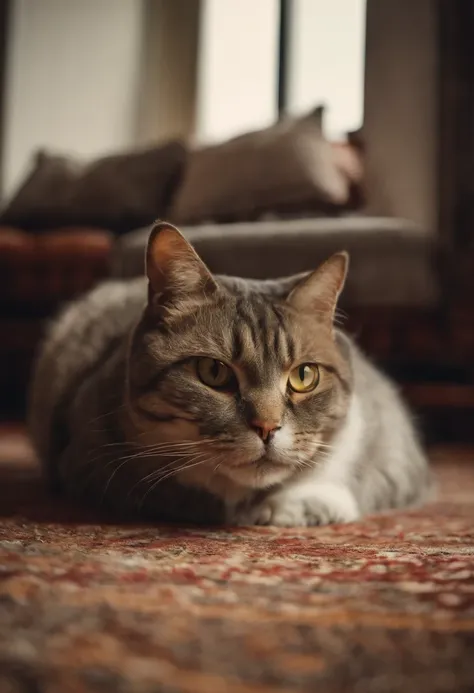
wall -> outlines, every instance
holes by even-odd
[[[173,138],[187,138],[195,132],[197,65],[201,4],[201,0],[144,0],[144,20],[143,53],[139,100],[139,140],[141,144]]]
[[[367,0],[367,55],[365,87],[364,139],[366,143],[366,166],[370,213],[404,217],[416,222],[429,233],[437,230],[438,214],[438,51],[437,3],[432,0]]]
[[[142,23],[142,2],[137,0],[13,0],[7,59],[7,70],[4,154],[4,192],[8,193],[24,174],[33,150],[42,146],[88,157],[134,144],[136,136],[137,92],[139,81]]]

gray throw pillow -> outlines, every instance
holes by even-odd
[[[41,151],[36,154],[32,169],[26,179],[8,202],[0,217],[0,223],[36,231],[66,226],[91,226],[104,228],[119,233],[128,231],[151,223],[158,218],[166,216],[174,192],[180,181],[184,169],[187,153],[185,146],[177,141],[160,146],[108,156],[86,164],[81,164],[68,157],[54,155]]]
[[[177,192],[170,211],[170,219],[179,224],[194,224],[207,221],[241,221],[255,219],[269,212],[308,211],[332,212],[348,203],[350,184],[347,176],[338,164],[333,145],[325,139],[323,132],[323,106],[306,115],[298,118],[287,118],[266,129],[245,134],[224,143],[197,149],[190,153],[183,181]]]

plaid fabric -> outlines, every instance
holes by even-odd
[[[27,309],[27,313],[37,312],[71,298],[87,290],[96,282],[108,274],[109,260],[113,237],[108,232],[100,230],[74,228],[56,231],[36,236],[15,229],[0,227],[0,304],[3,314],[17,315],[20,308]]]
[[[46,318],[52,316],[63,303],[88,290],[96,283],[108,275],[110,254],[112,246],[112,235],[106,231],[92,229],[70,228],[36,236],[14,228],[0,227],[0,416],[22,415],[24,407],[24,401],[32,363],[38,343],[41,338]]]

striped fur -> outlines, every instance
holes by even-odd
[[[417,502],[429,485],[427,466],[408,415],[392,385],[362,355],[347,336],[333,328],[334,314],[346,271],[345,256],[337,256],[313,274],[266,282],[212,276],[180,234],[166,224],[152,231],[147,257],[148,291],[146,281],[108,282],[68,308],[53,326],[38,361],[32,388],[31,428],[36,447],[50,478],[66,491],[121,512],[174,521],[203,522],[266,523],[286,525],[349,521],[365,513]],[[232,367],[238,387],[232,391],[218,391],[203,384],[195,374],[197,357],[216,358]],[[317,389],[307,394],[292,393],[287,386],[289,372],[298,364],[318,363],[321,378]],[[277,421],[279,426],[269,444],[261,440],[251,421]]]

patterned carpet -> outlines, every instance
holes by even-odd
[[[421,510],[377,517],[352,525],[302,530],[247,529],[215,531],[113,524],[64,503],[52,502],[42,491],[33,457],[22,435],[10,429],[0,437],[0,693],[83,693],[262,693],[300,691],[331,693],[472,693],[474,689],[474,454],[466,450],[439,450],[433,455],[442,494],[439,501]]]

